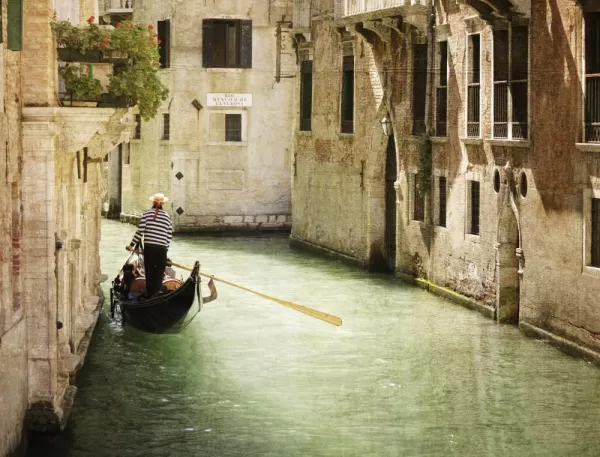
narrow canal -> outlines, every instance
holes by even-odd
[[[477,314],[386,276],[375,276],[340,263],[289,249],[284,236],[227,238],[176,236],[169,257],[181,264],[191,265],[198,258],[204,271],[254,289],[343,317],[344,326],[337,328],[235,288],[218,284],[219,299],[207,306],[183,334],[160,336],[142,334],[110,322],[107,305],[99,323],[84,367],[77,377],[78,392],[68,428],[58,440],[31,448],[28,457],[113,457],[117,456],[228,457],[293,457],[504,456],[600,456],[600,370],[584,361],[565,356],[547,344],[523,337],[514,326],[499,326]],[[112,277],[122,262],[135,227],[106,220],[103,224],[102,254],[103,272]]]

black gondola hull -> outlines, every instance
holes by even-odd
[[[123,322],[126,326],[130,326],[144,332],[157,334],[168,333],[178,333],[188,322],[186,318],[196,302],[199,310],[202,305],[200,291],[199,265],[197,261],[189,278],[177,289],[169,293],[161,294],[146,300],[125,300],[124,296],[115,289],[111,290],[114,302],[111,307],[120,309]]]

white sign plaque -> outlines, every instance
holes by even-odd
[[[207,107],[252,107],[252,94],[248,93],[207,93]]]

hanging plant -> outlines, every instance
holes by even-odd
[[[65,90],[72,100],[76,100],[95,101],[103,91],[100,80],[94,78],[89,70],[69,63],[67,66],[63,67],[58,71],[65,85]]]
[[[160,41],[152,25],[144,26],[125,20],[113,26],[104,27],[94,23],[94,17],[89,17],[87,26],[80,27],[72,25],[69,21],[54,21],[52,25],[59,49],[74,49],[81,53],[100,52],[104,61],[119,62],[111,76],[107,94],[102,94],[102,99],[117,99],[129,106],[137,104],[140,114],[144,120],[153,118],[168,95],[168,90],[163,84],[159,77],[160,65],[159,47]]]
[[[432,149],[431,140],[428,134],[424,133],[420,138],[418,145],[418,159],[419,163],[418,168],[419,188],[422,195],[426,195],[431,189],[432,161]]]

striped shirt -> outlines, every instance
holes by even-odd
[[[130,244],[133,247],[140,242],[143,236],[144,240],[144,244],[150,244],[168,247],[172,238],[172,227],[171,220],[168,214],[160,208],[157,215],[154,219],[155,208],[151,208],[142,214],[137,230]]]

